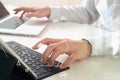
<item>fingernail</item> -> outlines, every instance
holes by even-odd
[[[50,61],[49,60],[48,66],[51,67],[53,66],[53,63]]]
[[[32,49],[38,49],[38,47],[34,46],[33,45]]]
[[[66,67],[64,65],[60,65],[60,69],[64,69]]]
[[[43,63],[43,58],[41,58],[40,61],[41,62]]]

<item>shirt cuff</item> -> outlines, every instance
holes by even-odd
[[[108,35],[110,36],[99,37],[86,39],[90,42],[90,43],[92,46],[92,52],[91,56],[97,56],[110,55],[115,55],[113,53],[113,49],[112,36]]]
[[[59,7],[50,6],[51,11],[50,15],[48,19],[54,21],[66,21],[68,19],[62,14],[65,14],[61,12],[61,8]],[[58,8],[59,8],[59,9],[58,10]]]

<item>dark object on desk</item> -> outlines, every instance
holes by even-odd
[[[13,72],[14,66],[16,64],[17,60],[11,56],[7,54],[2,50],[0,50],[0,80],[11,80],[12,70]]]
[[[16,65],[17,61],[14,57],[13,57],[2,50],[0,50],[0,80],[35,80],[30,76],[26,74],[26,73],[21,71],[21,69],[20,71]]]
[[[6,52],[14,56],[15,58],[16,60],[17,58],[17,63],[15,67],[14,68],[12,78],[12,80],[19,80],[17,79],[24,80],[40,80],[44,78],[55,74],[65,70],[69,68],[63,69],[61,69],[58,67],[60,63],[56,61],[54,67],[48,67],[48,63],[44,64],[40,63],[40,60],[41,54],[35,51],[33,51],[33,50],[22,45],[13,41],[12,41],[5,43],[4,43],[1,39],[0,44]]]
[[[34,78],[30,76],[26,73],[25,72],[20,70],[20,69],[17,68],[19,67],[14,67],[13,72],[11,78],[11,80],[36,80]]]

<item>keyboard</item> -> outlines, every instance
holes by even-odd
[[[14,17],[11,17],[3,22],[1,23],[0,24],[0,28],[9,29],[15,29],[19,26],[25,22],[25,20],[21,19],[17,16],[12,16]]]
[[[65,70],[69,69],[69,67],[65,69],[60,69],[58,66],[61,64],[57,61],[56,61],[53,67],[48,67],[48,63],[43,64],[40,62],[41,54],[42,53],[38,53],[38,52],[31,49],[20,44],[13,41],[9,41],[11,42],[7,42],[7,44],[21,59],[31,70],[32,71],[30,71],[25,68],[25,66],[23,66],[18,60],[17,66],[21,66],[24,71],[29,75],[33,77],[34,79],[39,80],[43,79],[44,78],[60,72]]]

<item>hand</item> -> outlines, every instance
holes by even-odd
[[[36,8],[32,7],[20,7],[15,9],[14,8],[15,14],[16,14],[22,11],[23,11],[20,17],[21,19],[25,14],[25,17],[31,18],[32,17],[39,17],[37,18],[48,17],[49,16],[51,11],[49,7],[40,7]]]
[[[69,56],[67,60],[59,66],[61,69],[65,68],[69,66],[71,64],[76,60],[82,60],[86,58],[90,55],[91,51],[91,47],[89,43],[85,40],[78,40],[62,39],[56,39],[50,38],[46,38],[40,41],[32,47],[34,48],[32,49],[37,49],[39,48],[39,44],[41,43],[43,44],[47,44],[48,46],[46,50],[44,52],[42,56],[41,61],[42,63],[46,63],[47,60],[50,55],[50,59],[48,63],[49,66],[53,66],[56,58],[60,55],[66,53],[64,54],[68,54]]]

